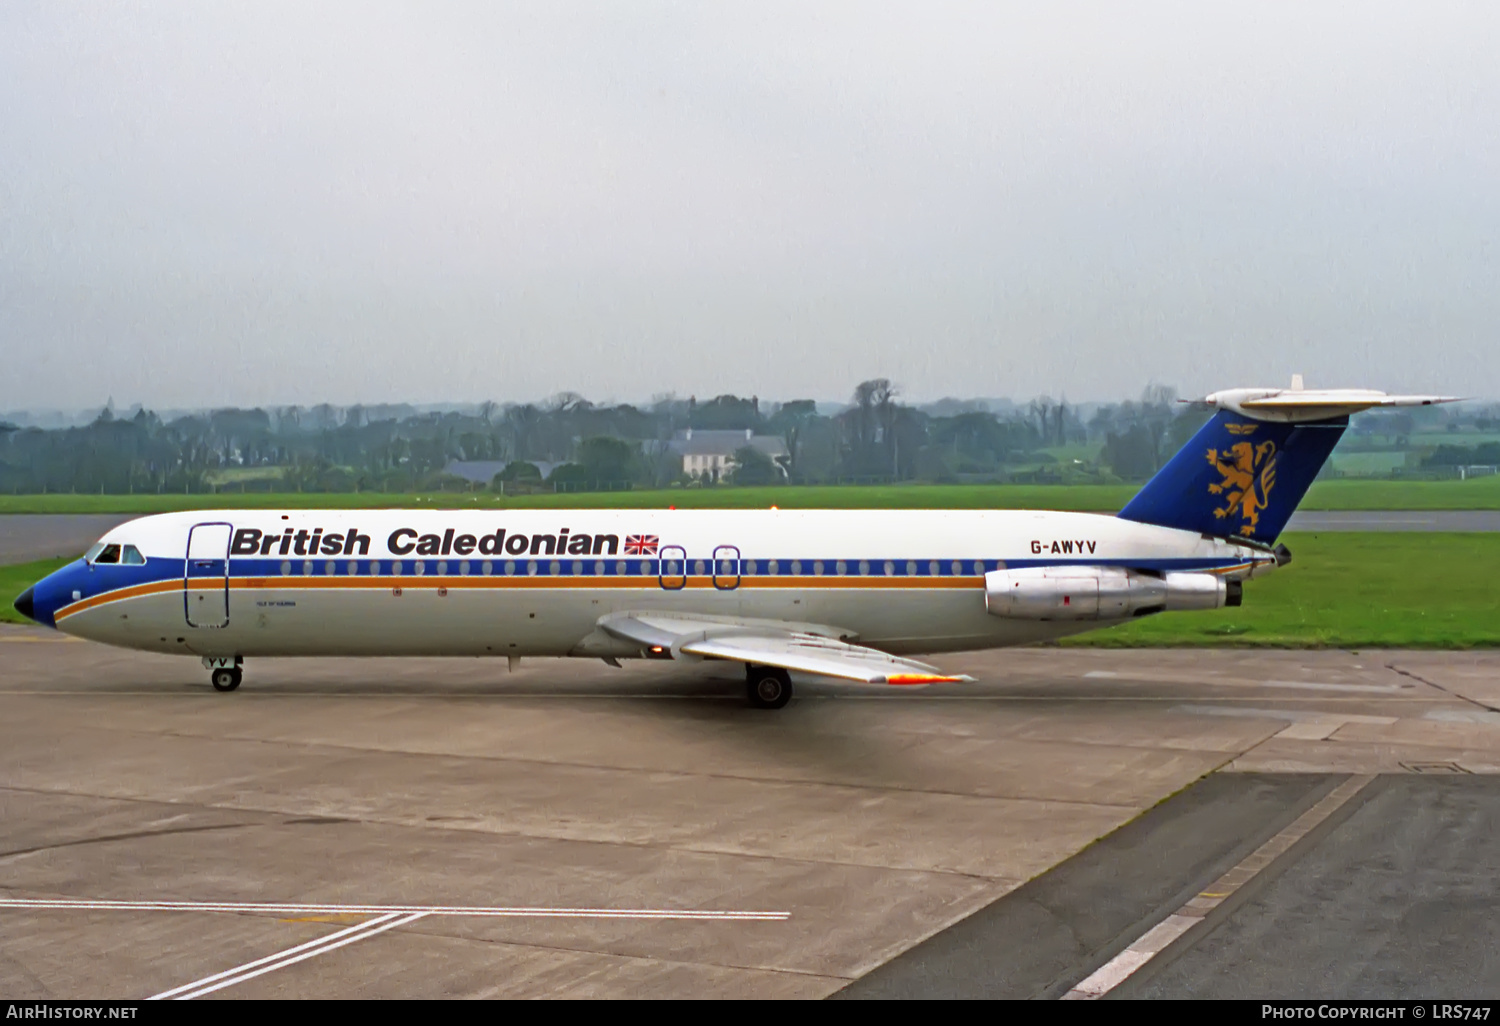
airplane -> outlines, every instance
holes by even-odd
[[[1042,642],[1167,611],[1240,606],[1245,583],[1288,563],[1291,555],[1276,539],[1356,412],[1372,408],[1434,405],[1457,397],[1388,395],[1371,390],[1307,390],[1297,375],[1291,389],[1231,389],[1194,401],[1216,412],[1117,515],[1019,510],[237,510],[169,513],[138,518],[109,531],[81,558],[32,585],[14,604],[26,617],[75,636],[131,649],[197,656],[221,693],[240,687],[245,659],[281,656],[505,656],[512,669],[523,656],[565,656],[603,659],[725,660],[744,664],[749,705],[778,710],[793,696],[792,673],[864,684],[923,685],[971,681],[911,657]]]

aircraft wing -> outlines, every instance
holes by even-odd
[[[947,674],[928,664],[895,656],[843,640],[849,634],[824,625],[765,620],[692,616],[660,613],[618,613],[603,618],[598,625],[608,633],[658,652],[737,661],[859,682],[877,684],[912,685],[971,681],[969,676]]]

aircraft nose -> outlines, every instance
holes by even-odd
[[[34,589],[29,587],[14,601],[14,608],[28,619],[35,620],[34,611]]]

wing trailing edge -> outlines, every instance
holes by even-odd
[[[640,644],[643,649],[664,655],[730,660],[868,684],[919,685],[972,681],[971,676],[947,674],[933,666],[849,642],[852,633],[824,625],[779,621],[644,612],[610,614],[599,621],[600,628],[614,637]]]

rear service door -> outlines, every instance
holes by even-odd
[[[685,587],[688,571],[685,549],[680,546],[669,545],[661,547],[659,554],[659,584],[663,590],[680,590]]]
[[[716,589],[724,591],[737,589],[740,583],[741,563],[740,552],[737,547],[730,545],[721,545],[714,548],[712,584]]]
[[[190,529],[184,566],[184,599],[186,620],[189,626],[197,628],[223,628],[229,623],[228,588],[229,561],[228,556],[232,527],[226,523],[200,523]]]

